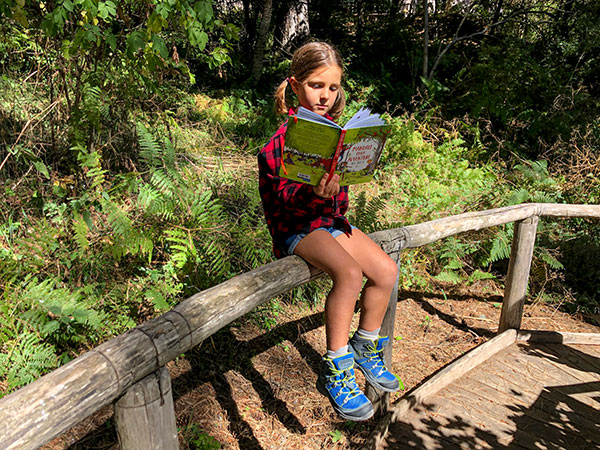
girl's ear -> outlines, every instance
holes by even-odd
[[[294,93],[296,94],[298,93],[299,83],[295,77],[294,76],[290,76],[292,77],[289,77],[289,83]]]

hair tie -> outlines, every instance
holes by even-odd
[[[289,85],[290,81],[289,77],[286,77],[285,80]]]

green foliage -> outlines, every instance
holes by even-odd
[[[105,314],[97,308],[85,289],[70,290],[60,286],[51,278],[41,281],[36,277],[26,276],[22,282],[15,282],[5,290],[0,308],[0,323],[2,330],[0,338],[2,370],[0,368],[0,377],[5,379],[8,391],[30,382],[41,376],[44,372],[70,360],[73,349],[77,349],[84,344],[96,341],[105,333]]]
[[[374,197],[368,200],[367,199],[365,191],[360,191],[353,203],[353,207],[349,214],[349,218],[352,224],[356,226],[364,232],[368,233],[386,228],[382,221],[380,214],[386,206],[387,200],[391,197],[391,193],[385,193]]]
[[[185,439],[188,444],[190,449],[195,450],[217,450],[222,448],[220,443],[216,439],[209,435],[203,432],[198,425],[191,423],[186,426],[182,431]]]
[[[0,215],[0,382],[7,392],[30,381],[93,345],[173,306],[179,299],[271,261],[271,240],[264,222],[254,171],[244,166],[280,122],[272,110],[271,89],[287,76],[289,51],[276,49],[278,38],[271,33],[263,81],[255,90],[242,87],[255,34],[257,2],[243,2],[244,11],[208,1],[127,2],[80,0],[46,2],[0,0],[0,169],[2,173]],[[349,95],[346,116],[366,103],[387,114],[393,128],[376,181],[352,190],[350,220],[366,232],[427,221],[453,214],[527,202],[595,203],[600,196],[597,170],[598,130],[598,1],[576,0],[558,12],[553,5],[536,0],[529,5],[507,0],[499,12],[481,3],[462,22],[464,11],[460,4],[439,5],[431,19],[430,76],[422,77],[422,24],[419,10],[405,14],[382,2],[311,2],[311,32],[338,45],[347,62],[345,88]],[[450,238],[430,247],[403,252],[400,273],[401,286],[423,288],[432,280],[469,284],[505,275],[514,226],[508,225],[475,234]],[[592,310],[598,296],[595,277],[600,239],[594,226],[585,221],[555,222],[540,221],[532,267],[531,290],[544,293],[564,280],[571,288],[585,290],[584,310]],[[325,279],[301,287],[255,313],[259,324],[273,328],[285,300],[316,305],[330,286]],[[286,16],[287,3],[274,5],[273,25]],[[191,441],[199,448],[211,448],[199,430]],[[199,79],[202,92],[189,92],[194,77]]]

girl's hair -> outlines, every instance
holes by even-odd
[[[340,55],[336,48],[329,44],[324,42],[310,42],[297,49],[293,55],[291,63],[289,77],[293,77],[299,82],[303,82],[315,70],[324,66],[337,66],[341,69],[343,74],[343,63]],[[288,113],[289,107],[286,102],[286,88],[290,82],[288,77],[277,88],[275,94],[276,112],[283,114]],[[341,115],[345,106],[345,93],[340,86],[336,100],[328,113],[335,119]]]

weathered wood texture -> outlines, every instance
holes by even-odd
[[[540,343],[551,343],[574,344],[587,344],[600,346],[600,333],[577,333],[554,331],[528,330],[519,330],[517,336],[517,341]]]
[[[600,392],[600,346],[587,345],[539,344],[526,343],[508,346],[443,388],[428,396],[399,415],[394,408],[388,416],[393,418],[388,425],[386,436],[372,436],[366,448],[377,449],[382,448],[391,449],[412,447],[427,449],[452,448],[524,448],[535,450],[542,448],[570,449],[575,448],[600,448],[600,404],[597,399]],[[572,335],[572,340],[580,340]]]
[[[169,372],[165,366],[157,371],[147,376],[129,388],[125,394],[115,402],[115,419],[118,437],[121,450],[178,450],[179,446],[171,386],[171,380]]]
[[[398,272],[395,284],[391,294],[382,325],[381,326],[380,335],[389,337],[388,345],[384,348],[383,355],[385,362],[392,361],[393,353],[394,332],[395,320],[398,298],[399,268],[400,270],[400,256],[398,252],[391,256],[397,264],[398,268]],[[365,394],[371,401],[377,414],[381,414],[387,411],[390,396],[389,393],[377,390],[367,383],[366,385]]]
[[[371,237],[379,243],[388,254],[396,253],[406,248],[416,248],[436,241],[449,236],[469,231],[473,231],[523,220],[535,216],[572,217],[600,218],[600,205],[579,205],[539,204],[535,203],[511,206],[476,212],[465,213],[415,225],[372,233]]]
[[[323,274],[311,267],[300,258],[295,256],[279,260],[238,276],[184,300],[172,310],[129,331],[107,342],[14,393],[0,399],[0,449],[36,449],[73,426],[105,405],[110,404],[136,382],[192,348],[229,323],[245,314],[264,302]]]
[[[516,222],[514,231],[509,265],[499,326],[499,333],[510,328],[519,329],[521,323],[529,276],[535,240],[538,221],[538,217],[535,216]]]
[[[379,448],[383,443],[388,432],[389,426],[410,410],[421,404],[428,398],[447,386],[478,365],[515,342],[517,330],[507,330],[474,349],[438,372],[412,392],[401,399],[379,423],[366,443],[365,448]]]
[[[0,400],[0,449],[35,449],[49,441],[99,409],[115,400],[134,384],[225,326],[253,309],[260,304],[322,275],[320,271],[311,267],[298,257],[292,256],[266,265],[227,281],[184,300],[171,311],[107,342],[14,393]],[[454,234],[512,222],[539,215],[575,217],[600,217],[600,205],[563,205],[525,204],[480,212],[462,214],[417,225],[374,233],[370,235],[390,255],[398,254],[403,248],[414,248]]]

